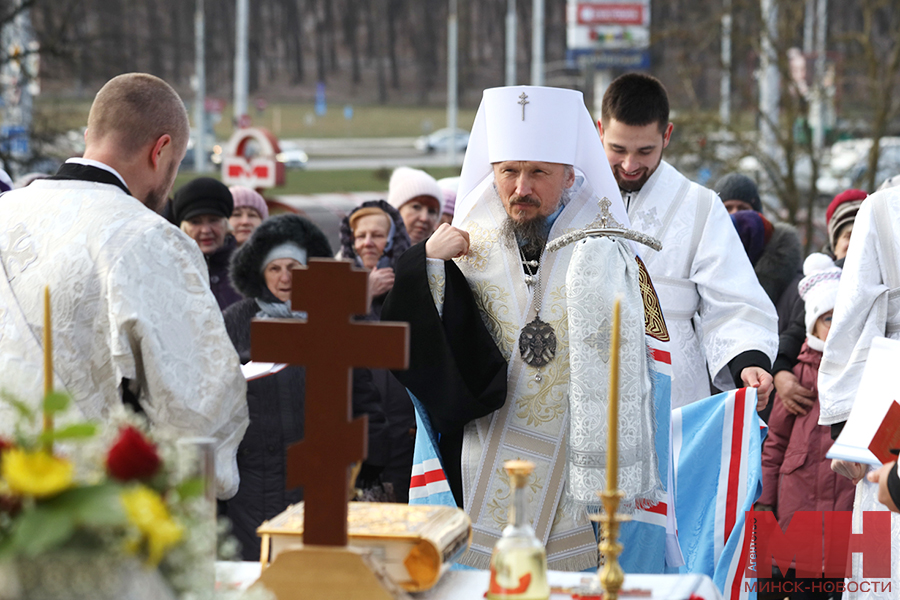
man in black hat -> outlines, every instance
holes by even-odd
[[[55,383],[72,397],[77,410],[87,419],[105,420],[122,411],[125,403],[146,414],[151,426],[164,426],[178,437],[207,436],[216,439],[217,494],[223,499],[232,496],[238,488],[236,452],[247,426],[246,387],[238,359],[209,286],[203,256],[194,242],[155,212],[167,198],[188,143],[188,116],[177,93],[161,79],[140,72],[112,78],[98,93],[89,112],[84,157],[67,161],[55,176],[4,194],[0,222],[0,366],[4,389],[39,412],[43,383],[43,351],[41,345],[44,286],[52,293]],[[0,438],[11,434],[15,420],[5,402],[0,407]]]

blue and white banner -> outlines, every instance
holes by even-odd
[[[437,439],[426,410],[418,399],[411,392],[410,395],[416,412],[417,432],[414,450],[414,461],[411,476],[409,496],[409,504],[415,504],[457,506],[449,486],[442,464]]]
[[[674,410],[672,415],[673,448],[675,468],[676,515],[679,524],[678,537],[685,561],[681,573],[704,573],[712,578],[726,600],[734,600],[757,597],[744,584],[743,575],[748,547],[744,542],[744,516],[761,494],[761,446],[766,430],[759,420],[756,410],[756,389],[744,388],[710,397]]]

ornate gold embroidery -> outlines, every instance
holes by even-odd
[[[646,334],[658,340],[666,342],[670,340],[666,325],[659,301],[651,280],[645,266],[640,257],[636,256],[639,267],[639,283],[644,305],[645,321],[645,328]]]
[[[510,314],[509,302],[509,293],[497,285],[484,281],[475,284],[473,290],[476,302],[485,325],[491,334],[495,342],[506,360],[510,361],[512,350],[517,338],[517,332],[514,323],[508,318]]]
[[[488,264],[488,259],[495,242],[494,237],[485,229],[476,223],[466,223],[467,231],[469,235],[470,244],[468,253],[463,257],[456,261],[461,263],[464,262],[469,264],[473,270],[480,272],[484,272]]]
[[[435,273],[430,275],[429,280],[429,286],[434,302],[436,306],[442,306],[444,302],[445,278],[443,275],[439,275]]]
[[[527,366],[528,374],[526,388],[535,392],[523,395],[516,399],[516,416],[521,419],[526,419],[527,424],[535,426],[551,422],[565,413],[567,406],[568,376],[568,320],[566,312],[566,300],[565,285],[555,288],[548,294],[550,306],[541,311],[556,333],[558,341],[557,353],[554,359],[545,367],[538,370]],[[539,373],[543,376],[540,382],[534,380],[535,373]]]
[[[496,470],[495,485],[495,491],[490,501],[486,507],[490,515],[492,521],[501,529],[507,525],[509,512],[509,500],[512,496],[512,492],[509,481],[509,477],[504,468],[501,467]],[[540,477],[535,472],[529,480],[528,487],[533,497],[539,494],[544,485]],[[526,498],[526,503],[530,503],[532,498]],[[533,518],[533,515],[529,515],[525,518]],[[518,461],[523,457],[517,457]]]
[[[529,368],[528,382],[525,386],[530,390],[535,390],[534,393],[524,394],[516,399],[516,416],[520,419],[525,419],[528,426],[538,426],[553,421],[565,413],[567,407],[568,369],[562,369],[561,365],[568,366],[567,351],[565,357],[559,355],[549,364],[540,370]],[[533,380],[533,374],[539,372],[543,379],[539,382]]]
[[[508,501],[511,496],[511,492],[508,475],[503,468],[498,468],[495,473],[495,489],[490,501],[486,507],[492,521],[501,529],[507,524],[508,510]]]

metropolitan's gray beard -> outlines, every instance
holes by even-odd
[[[539,217],[523,222],[517,222],[507,216],[501,227],[501,234],[521,249],[528,260],[538,260],[548,240],[547,217]],[[524,241],[524,245],[518,244]]]

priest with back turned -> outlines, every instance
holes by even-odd
[[[629,240],[628,217],[581,93],[562,89],[520,86],[485,90],[463,166],[453,225],[443,224],[428,240],[407,250],[397,265],[395,286],[385,302],[383,319],[411,322],[410,370],[397,373],[431,427],[453,499],[473,518],[473,543],[461,563],[487,569],[492,548],[505,526],[511,493],[501,465],[510,458],[528,459],[537,465],[527,493],[528,515],[547,550],[550,569],[581,570],[597,566],[596,537],[587,515],[599,504],[595,493],[604,487],[608,429],[609,371],[612,305],[616,297],[622,297],[622,342],[620,358],[619,486],[625,493],[624,510],[637,516],[623,531],[626,549],[620,561],[628,572],[657,572],[679,563],[672,516],[667,514],[668,435],[670,410],[664,350],[668,337],[655,293],[637,254],[640,247]],[[615,233],[601,237],[578,235],[586,229]],[[561,236],[576,241],[565,245],[547,244]]]

